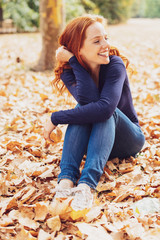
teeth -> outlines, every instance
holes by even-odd
[[[98,54],[104,56],[108,56],[108,51],[101,53]]]

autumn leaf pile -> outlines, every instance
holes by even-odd
[[[156,240],[160,239],[160,118],[160,56],[159,52],[160,20],[131,20],[125,25],[109,27],[109,40],[120,49],[130,60],[132,68],[131,87],[135,105],[141,125],[146,137],[146,142],[144,147],[137,157],[121,160],[117,158],[108,161],[94,196],[95,202],[92,209],[79,212],[72,211],[70,206],[71,198],[58,201],[53,203],[54,190],[59,172],[59,166],[62,150],[64,134],[66,127],[61,125],[55,130],[52,136],[55,144],[51,144],[43,139],[43,124],[49,118],[52,111],[71,108],[75,106],[74,99],[65,94],[61,97],[54,89],[52,93],[51,83],[53,76],[53,72],[37,73],[31,72],[29,68],[38,57],[41,49],[41,36],[38,34],[0,35],[0,42],[0,129],[0,240],[50,240],[54,239],[59,240],[67,239],[72,240],[84,239],[91,240],[103,239],[114,240]],[[86,162],[84,158],[81,167]]]

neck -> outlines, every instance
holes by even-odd
[[[91,74],[96,74],[98,72],[99,74],[100,66],[101,65],[93,65],[95,66],[91,65],[89,66],[91,70]]]
[[[99,65],[95,66],[95,67],[91,69],[91,76],[95,83],[96,83],[96,84],[98,88],[99,78],[100,65]]]

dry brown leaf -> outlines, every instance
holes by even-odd
[[[21,204],[27,202],[27,200],[28,200],[36,193],[37,189],[33,187],[30,187],[30,188],[26,194],[25,193],[21,199]]]
[[[51,240],[51,235],[43,230],[41,228],[38,235],[38,240]]]
[[[123,163],[119,165],[119,172],[121,173],[125,173],[130,172],[134,170],[134,166],[130,163]]]
[[[114,165],[112,161],[107,161],[107,165],[108,167],[111,171],[116,170],[117,171],[118,170],[116,166]]]
[[[5,201],[3,201],[2,206],[3,206],[1,210],[1,214],[5,213],[6,211],[18,206],[18,204],[15,198],[16,197],[11,197],[13,198],[5,199]]]
[[[49,207],[48,203],[42,202],[37,202],[35,208],[34,206],[35,214],[35,221],[44,221],[46,217],[49,212]]]
[[[33,146],[28,149],[28,150],[33,156],[38,157],[42,157],[43,156],[43,152],[38,148]]]
[[[101,213],[102,207],[103,206],[94,206],[96,207],[92,207],[88,213],[86,214],[85,218],[85,222],[90,222],[98,218],[99,216],[102,212]]]
[[[33,220],[35,216],[34,207],[35,206],[31,205],[23,204],[24,205],[19,204],[19,211],[21,215],[21,217],[26,217],[32,220]]]
[[[21,143],[17,141],[11,141],[6,145],[7,149],[8,150],[9,150],[13,152],[18,152],[22,151],[23,148]]]
[[[70,208],[70,203],[72,199],[73,198],[69,198],[67,199],[59,199],[55,200],[52,202],[51,203],[49,207],[49,211],[52,216],[56,216],[58,215],[62,217],[62,218],[65,217],[65,214],[66,216],[68,211],[70,214],[71,209]]]
[[[50,168],[45,171],[40,175],[38,176],[43,179],[44,178],[46,178],[53,177],[53,173],[55,168],[54,166],[50,166]]]
[[[101,226],[97,224],[98,225],[94,224],[96,225],[84,223],[76,223],[76,225],[79,229],[81,233],[87,235],[87,240],[95,240],[99,239],[104,240],[113,240],[113,239],[110,234],[108,234],[106,230]]]
[[[46,222],[49,228],[53,231],[60,231],[61,227],[61,222],[59,216],[54,216],[56,217],[49,218]]]
[[[25,161],[21,164],[19,165],[19,169],[24,171],[27,176],[32,176],[36,177],[40,175],[47,170],[48,170],[48,167],[47,166],[43,166],[43,164],[39,162],[32,162],[28,160]]]
[[[0,220],[0,225],[1,227],[5,227],[9,225],[14,225],[14,223],[13,219],[7,216],[4,216],[2,220]]]
[[[37,238],[32,237],[32,235],[22,227],[21,230],[17,235],[15,239],[16,240],[36,240]]]
[[[109,190],[113,190],[114,189],[116,185],[116,181],[112,182],[108,182],[104,183],[103,182],[101,183],[100,181],[97,187],[97,191],[100,192]]]
[[[55,143],[60,142],[62,138],[63,133],[62,133],[61,129],[57,127],[56,129],[56,133],[53,131],[50,135],[51,140]]]
[[[126,222],[127,228],[126,226],[125,230],[131,239],[134,239],[139,238],[143,240],[145,239],[144,236],[145,230],[141,223],[138,222],[137,219],[133,218],[129,220]]]
[[[131,189],[125,192],[123,191],[112,201],[115,202],[120,202],[135,192],[134,191],[133,188],[131,191]]]
[[[22,216],[24,215],[19,214],[19,216],[18,220],[21,225],[25,227],[28,227],[30,229],[37,230],[39,227],[39,223],[38,223],[35,221],[27,217]]]
[[[15,226],[9,226],[5,227],[0,227],[0,233],[4,233],[5,235],[6,236],[9,232],[11,235],[15,235],[16,233],[16,231]]]

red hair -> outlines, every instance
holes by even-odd
[[[79,53],[80,50],[83,45],[86,36],[85,35],[87,28],[92,24],[96,22],[99,22],[104,25],[106,20],[102,17],[97,15],[85,15],[87,16],[78,17],[70,21],[67,25],[59,38],[59,43],[61,46],[65,46],[68,50],[74,54],[81,65],[88,71],[90,71],[90,70],[86,64],[82,59]],[[64,62],[66,63],[58,62],[56,66],[54,71],[55,73],[55,77],[52,83],[57,88],[62,92],[65,86],[64,85],[60,78],[60,76],[64,69],[68,69],[71,68],[69,64],[70,63]],[[117,48],[111,46],[109,55],[115,55],[120,56],[125,63],[126,67],[127,67],[129,63],[128,59],[121,55],[120,54]]]

